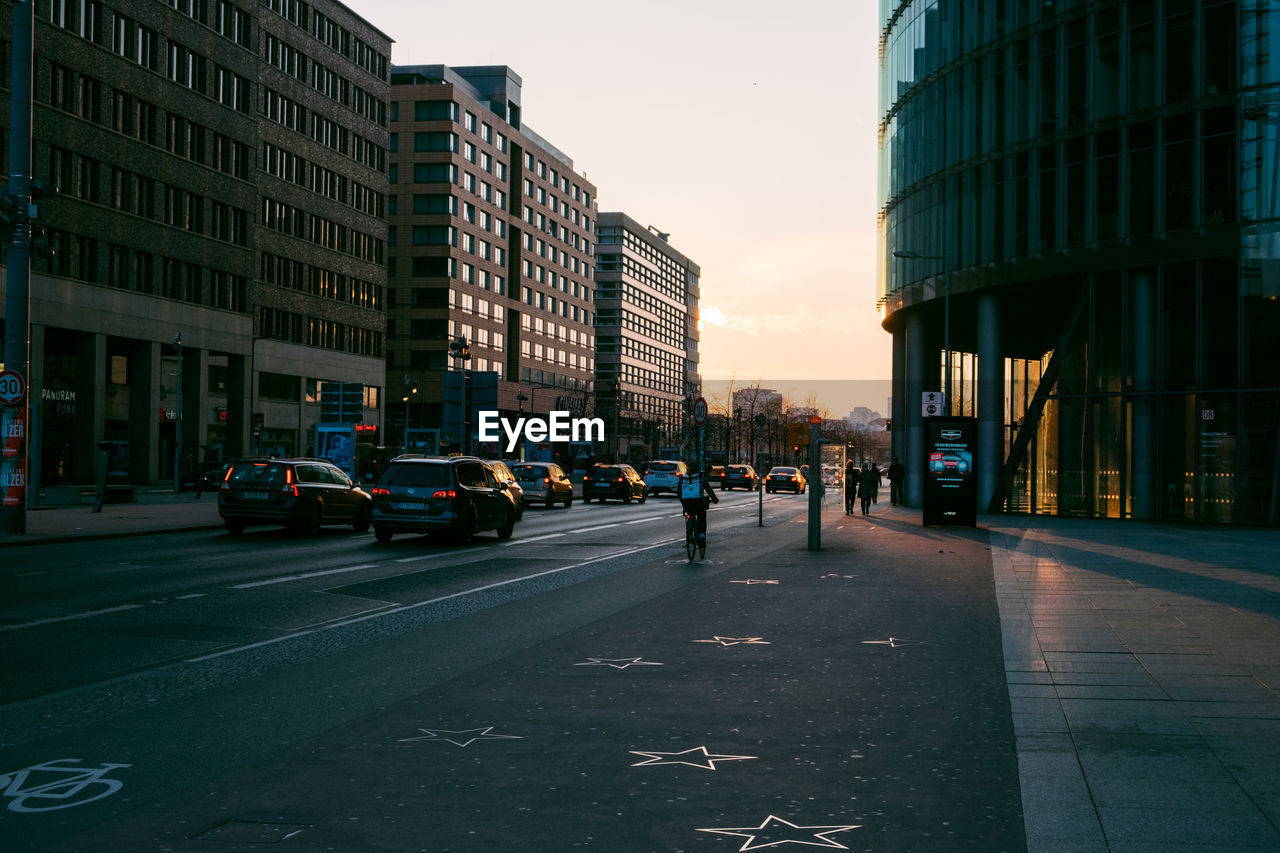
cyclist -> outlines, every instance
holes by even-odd
[[[679,479],[679,493],[683,510],[693,521],[700,545],[705,547],[706,535],[706,516],[709,502],[720,502],[702,473],[691,473]]]

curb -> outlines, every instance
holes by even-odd
[[[97,533],[74,535],[52,534],[48,535],[32,534],[21,534],[19,535],[35,538],[12,538],[0,537],[0,548],[60,544],[175,533],[184,533],[223,529],[223,525],[221,523],[214,525],[206,525],[142,529],[109,533]]]

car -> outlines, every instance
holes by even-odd
[[[511,538],[519,513],[515,496],[507,484],[500,481],[492,465],[474,456],[445,457],[405,455],[391,459],[373,490],[372,522],[377,542],[386,543],[397,533],[413,533],[452,537],[463,544],[469,543],[477,532],[493,530],[503,540]]]
[[[759,476],[752,466],[744,464],[732,464],[725,467],[723,476],[720,481],[721,491],[730,490],[740,487],[752,492],[759,487]]]
[[[713,484],[718,482],[725,476],[725,467],[721,465],[710,465],[707,469],[707,474],[708,482]]]
[[[799,469],[789,466],[775,466],[769,472],[765,481],[766,492],[771,493],[784,490],[800,494],[804,493],[807,485],[807,481]]]
[[[653,495],[665,492],[677,495],[680,479],[688,476],[688,467],[683,461],[667,460],[658,460],[647,463],[647,471],[643,478],[649,495]]]
[[[492,468],[500,483],[503,483],[514,499],[517,509],[517,521],[522,518],[526,504],[525,494],[522,485],[506,463],[498,460],[493,460],[488,463]]]
[[[969,470],[971,465],[969,453],[931,453],[930,458],[930,471],[934,474],[966,474]]]
[[[645,482],[631,465],[623,463],[609,464],[597,463],[584,474],[582,500],[586,503],[597,497],[602,503],[608,498],[620,499],[625,503],[631,503],[634,498],[643,503],[647,500],[648,491]]]
[[[248,525],[266,524],[283,526],[298,534],[316,536],[323,525],[350,524],[355,531],[361,533],[369,529],[372,517],[372,496],[331,463],[316,459],[243,459],[230,462],[218,488],[218,511],[228,532],[239,536]]]
[[[566,509],[573,505],[573,494],[572,483],[568,475],[558,464],[550,462],[512,462],[509,466],[523,490],[524,498],[527,503],[543,502],[547,507],[552,507],[557,503],[562,503]]]

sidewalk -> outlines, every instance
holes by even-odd
[[[171,491],[139,491],[137,503],[103,505],[100,512],[94,512],[92,505],[28,508],[26,515],[27,531],[25,535],[9,537],[0,535],[0,547],[98,539],[109,537],[220,528],[222,523],[217,510],[217,492],[205,492],[198,500],[191,490],[176,495]]]

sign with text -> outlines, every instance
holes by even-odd
[[[923,524],[958,525],[974,526],[976,522],[976,480],[975,453],[977,433],[976,418],[943,416],[926,419],[924,423],[926,436],[924,458],[920,461],[924,468]]]

